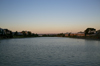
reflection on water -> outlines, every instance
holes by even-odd
[[[100,66],[100,41],[92,40],[78,39],[66,38],[50,37],[41,37],[37,38],[28,38],[12,39],[8,39],[0,40],[0,66]]]

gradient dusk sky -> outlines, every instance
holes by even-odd
[[[6,28],[13,31],[20,31],[24,30],[33,32],[34,33],[58,33],[75,32],[84,31],[85,29],[89,27],[94,28],[98,30],[100,29],[100,0],[0,0],[0,27],[2,28]]]

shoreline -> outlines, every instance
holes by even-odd
[[[92,37],[69,37],[67,38],[72,38],[81,39],[92,40],[99,40],[100,42],[100,38]]]
[[[69,38],[80,39],[93,40],[99,40],[100,42],[100,38],[96,37],[75,37],[69,36],[71,37],[66,37],[64,38]],[[7,39],[20,38],[36,38],[34,37],[27,37],[19,36],[21,37],[17,36],[19,37],[6,38],[4,38],[0,37],[0,39]],[[38,37],[39,37],[39,36],[38,35]],[[56,36],[55,35],[55,37],[56,37]]]

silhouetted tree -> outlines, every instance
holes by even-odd
[[[38,37],[38,34],[35,34],[35,37]]]
[[[17,31],[13,34],[16,36],[18,36],[18,32]]]
[[[32,34],[33,38],[35,35],[33,32]]]
[[[10,31],[10,38],[13,38],[12,31]]]
[[[33,34],[29,31],[28,30],[28,35],[31,36]]]
[[[25,35],[26,37],[26,35],[25,31],[22,31],[24,37]]]
[[[69,33],[68,35],[69,37],[71,33]]]
[[[94,34],[96,31],[96,29],[92,28],[88,28],[83,32],[85,32],[85,36],[88,34]]]
[[[65,34],[61,33],[56,35],[59,37],[65,37]]]

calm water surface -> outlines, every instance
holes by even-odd
[[[92,40],[78,39],[68,38],[52,37],[40,37],[36,38],[24,38],[10,39],[6,39],[0,40],[0,66],[100,66],[100,41]]]

